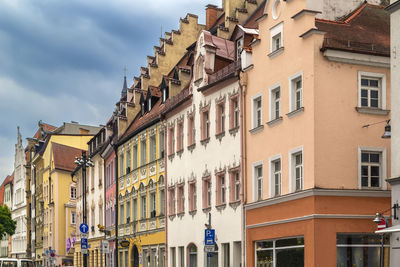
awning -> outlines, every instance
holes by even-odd
[[[389,233],[400,232],[400,225],[396,225],[382,230],[375,231],[376,234],[382,234]]]

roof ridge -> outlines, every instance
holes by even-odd
[[[367,5],[367,3],[363,3],[358,9],[359,10],[355,10],[353,14],[348,17],[348,18],[343,21],[346,23],[348,23],[358,16],[364,9]]]

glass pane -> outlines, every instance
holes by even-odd
[[[362,98],[361,101],[361,106],[368,106],[368,99],[366,98]]]
[[[276,267],[294,267],[292,266],[300,267],[304,267],[304,248],[294,248],[292,249],[284,249],[282,250],[280,249],[276,251]]]
[[[379,153],[371,153],[370,156],[370,162],[374,162],[379,163]]]
[[[257,242],[256,245],[256,249],[259,250],[259,249],[272,248],[273,246],[273,242],[271,241],[264,241],[260,242]]]
[[[293,246],[304,245],[304,237],[298,237],[300,238],[295,238],[285,239],[277,240],[276,243],[276,247],[282,247]]]
[[[368,79],[361,79],[361,85],[366,86],[368,86]]]
[[[276,161],[274,163],[275,167],[274,165],[275,168],[275,171],[280,171],[281,169],[281,164],[280,160]]]
[[[379,166],[371,166],[371,176],[378,177],[379,177]]]
[[[300,78],[297,82],[296,80],[296,89],[298,89],[302,87],[302,81]]]
[[[296,179],[302,178],[301,177],[301,169],[300,168],[296,168]]]
[[[376,234],[338,234],[337,237],[337,244],[341,245],[342,244],[352,244],[350,245],[359,244],[368,244],[373,245],[371,244],[380,245],[381,243],[381,236]],[[389,240],[385,240],[385,244],[389,244]]]
[[[371,100],[371,107],[378,107],[378,100],[372,99]]]
[[[380,266],[380,247],[340,247],[337,250],[337,266],[353,267],[371,267]]]
[[[371,93],[371,98],[378,99],[378,91],[376,90],[372,90],[370,91]]]
[[[377,187],[381,186],[379,184],[379,177],[371,177],[371,187]]]
[[[379,81],[377,80],[369,80],[370,86],[373,87],[378,87],[379,83]]]
[[[256,264],[257,267],[273,267],[273,251],[271,250],[266,250],[264,251],[257,251],[256,254],[257,257]]]
[[[362,181],[362,186],[364,187],[368,187],[368,176],[362,176],[361,180],[362,179],[361,183]]]
[[[368,90],[364,89],[362,89],[361,92],[361,97],[366,98],[368,97]]]
[[[368,176],[368,166],[361,166],[361,175],[364,176]]]
[[[369,154],[367,153],[362,153],[361,156],[361,161],[364,162],[369,162]]]

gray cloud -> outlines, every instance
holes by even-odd
[[[24,139],[34,134],[39,120],[58,126],[64,121],[76,121],[87,124],[104,124],[113,111],[115,103],[118,99],[122,85],[123,66],[127,65],[129,82],[139,71],[139,67],[146,64],[146,55],[151,55],[160,35],[160,26],[165,31],[178,28],[180,17],[184,17],[187,12],[200,14],[200,20],[203,24],[205,4],[220,4],[221,0],[149,0],[145,1],[129,0],[76,0],[64,1],[42,0],[38,1],[22,0],[0,0],[0,122],[2,126],[0,133],[0,182],[13,171],[14,145],[16,141],[16,128],[19,124]]]

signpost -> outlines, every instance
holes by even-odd
[[[208,245],[213,245],[214,247],[215,243],[215,229],[205,229],[205,243],[206,247]]]
[[[87,234],[89,229],[88,225],[86,223],[82,223],[81,225],[80,223],[80,232],[84,234]]]

